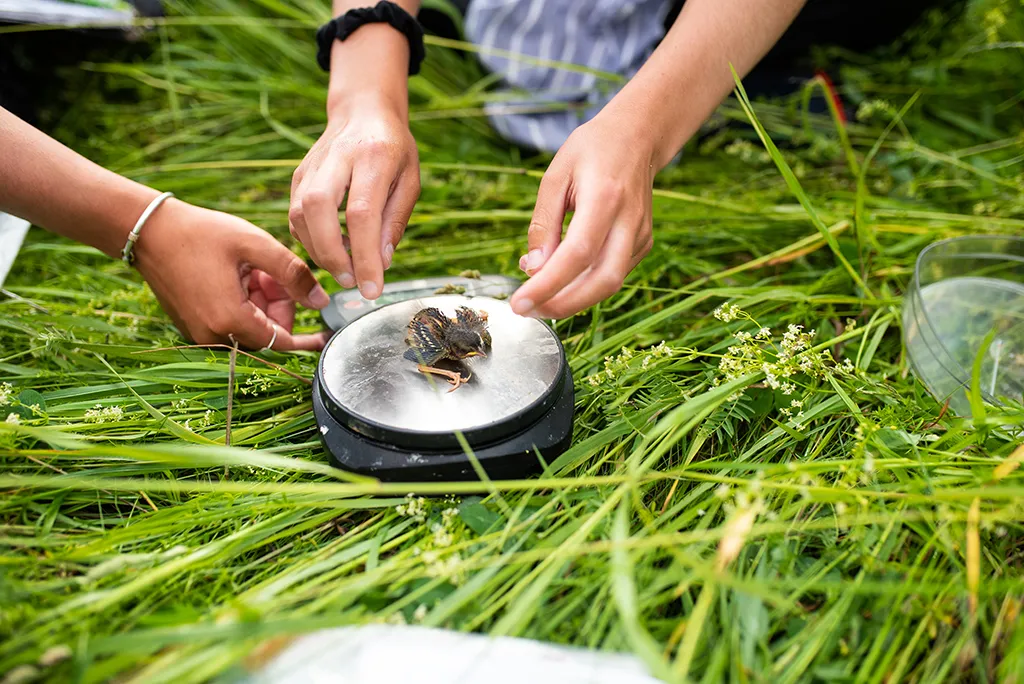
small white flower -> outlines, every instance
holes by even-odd
[[[9,383],[0,383],[0,405],[8,403],[11,395],[13,392],[13,386]]]
[[[765,340],[771,338],[771,330],[767,327],[761,327],[755,336],[758,340],[759,339]]]
[[[875,468],[875,464],[873,456],[871,453],[866,451],[864,457],[863,468],[864,472],[870,474],[874,472]]]
[[[724,304],[713,310],[713,315],[715,318],[724,322],[731,322],[741,316],[743,312],[739,308],[738,306],[729,304]]]
[[[104,407],[100,404],[96,404],[93,408],[86,411],[84,415],[85,422],[95,423],[116,422],[122,420],[124,416],[123,408],[119,406],[114,406]],[[189,420],[184,424],[188,429]]]
[[[793,399],[791,402],[790,406],[793,408],[801,408],[803,405],[802,401],[801,401],[797,399]]]
[[[416,609],[413,614],[413,618],[415,622],[422,622],[426,619],[428,612],[427,606],[424,604],[420,604]]]
[[[5,422],[8,424],[15,425],[20,424],[20,418],[18,414],[14,413],[9,413],[6,418]]]
[[[723,483],[718,486],[715,491],[715,496],[721,499],[724,499],[728,497],[730,493],[730,489],[729,486]]]
[[[790,395],[794,392],[796,388],[794,384],[790,382],[786,382],[781,385],[781,389],[784,395]]]

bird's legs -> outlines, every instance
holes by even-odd
[[[451,393],[470,380],[471,376],[464,378],[459,373],[429,366],[420,363],[417,368],[421,373],[428,374],[433,374],[442,376],[446,378],[448,383],[453,387],[447,392]]]

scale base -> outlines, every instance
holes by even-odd
[[[419,452],[394,447],[356,433],[339,423],[327,410],[321,397],[318,378],[314,377],[312,396],[313,408],[323,444],[333,466],[386,481],[409,482],[447,481],[470,481],[479,479],[471,459],[462,451],[442,451],[426,450]],[[489,445],[473,447],[473,453],[491,480],[519,479],[541,472],[544,466],[536,455],[538,451],[548,464],[569,448],[572,437],[574,402],[574,391],[571,373],[566,369],[561,394],[549,410],[533,424],[503,440]]]

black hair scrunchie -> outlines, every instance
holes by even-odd
[[[424,34],[422,28],[415,18],[394,2],[382,0],[375,6],[353,9],[323,25],[317,32],[317,42],[318,46],[317,63],[323,71],[330,71],[330,52],[334,40],[344,41],[358,28],[369,23],[387,23],[407,37],[410,49],[409,67],[408,74],[413,75],[419,73],[421,63],[425,57]]]

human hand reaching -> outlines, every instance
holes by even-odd
[[[326,130],[296,170],[293,177],[289,218],[291,232],[306,248],[315,263],[329,272],[343,287],[350,288],[358,284],[361,294],[368,299],[376,299],[382,291],[384,270],[390,267],[395,249],[402,237],[420,191],[419,161],[416,146],[402,113],[385,101],[363,98],[347,101],[344,107],[334,109]],[[345,212],[350,255],[340,230],[338,214],[347,193]]]
[[[515,313],[546,318],[564,318],[579,312],[611,296],[620,289],[625,278],[648,253],[653,245],[651,205],[655,167],[652,153],[632,127],[600,115],[576,129],[555,156],[541,182],[528,234],[528,252],[520,260],[520,266],[531,278],[512,296],[511,305]],[[570,211],[574,212],[563,240],[562,229],[565,216]]]
[[[229,343],[232,338],[245,348],[264,349],[273,340],[272,348],[277,351],[321,349],[327,340],[324,333],[292,335],[296,302],[310,308],[320,309],[328,305],[330,299],[304,262],[268,233],[237,217],[197,207],[172,199],[161,205],[146,225],[135,248],[135,265],[148,283],[162,306],[183,334],[197,344]]]

